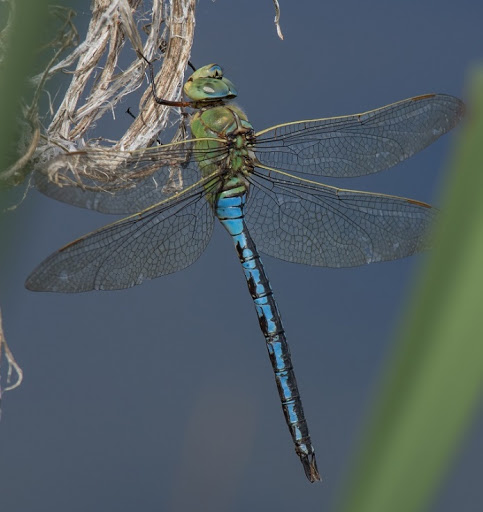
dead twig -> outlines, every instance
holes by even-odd
[[[4,388],[3,391],[8,391],[12,390],[21,385],[23,378],[23,372],[21,368],[16,361],[14,357],[7,344],[3,329],[1,308],[0,311],[0,371],[1,369],[1,364],[3,353],[5,353],[5,357],[7,362],[7,377],[6,381],[9,385],[15,372],[16,376],[16,379],[14,383]],[[0,403],[2,396],[2,391],[1,374],[0,377]],[[0,411],[1,414],[1,408]]]
[[[179,99],[194,36],[195,16],[195,0],[153,0],[150,12],[145,12],[142,0],[94,0],[91,19],[85,38],[77,45],[77,31],[73,28],[71,11],[65,13],[61,34],[49,45],[57,50],[43,72],[32,79],[35,88],[34,97],[30,105],[24,108],[25,125],[22,157],[7,170],[2,171],[0,182],[18,184],[25,176],[25,170],[32,167],[45,173],[59,183],[63,180],[53,176],[50,167],[55,158],[65,153],[96,148],[130,151],[150,146],[156,139],[159,132],[168,126],[169,122],[180,115],[178,109],[157,105],[151,98],[150,86],[145,81],[146,62],[139,55],[146,57],[149,61],[162,60],[162,65],[155,79],[158,94],[168,99]],[[127,96],[141,87],[144,81],[146,88],[139,107],[140,114],[118,141],[113,142],[104,137],[89,141],[89,132],[104,115],[113,113],[116,106]],[[71,79],[56,109],[52,104],[50,119],[40,118],[37,113],[38,101],[47,81],[59,72],[70,73]],[[122,50],[124,57],[131,48],[132,62],[120,69],[119,58]],[[120,181],[124,181],[120,168],[113,171],[113,178],[118,172]],[[137,27],[150,26],[147,35]],[[65,56],[65,50],[72,45],[76,46]]]

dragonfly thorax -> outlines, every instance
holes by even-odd
[[[219,105],[221,106],[206,107],[201,109],[192,117],[191,124],[191,131],[194,138],[204,138],[208,137],[217,138],[224,138],[241,133],[253,132],[253,127],[249,122],[244,112],[238,107],[234,105]]]
[[[253,159],[251,149],[253,141],[253,128],[243,111],[234,105],[224,105],[207,108],[203,108],[194,115],[191,121],[191,131],[194,139],[204,139],[194,143],[197,149],[203,150],[200,167],[204,176],[215,171],[221,166],[225,175],[248,174],[253,170]]]

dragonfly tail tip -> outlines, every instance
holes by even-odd
[[[300,457],[307,479],[312,483],[322,481],[318,470],[315,455],[313,452],[312,454],[304,455]]]

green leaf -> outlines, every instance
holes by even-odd
[[[483,201],[483,69],[477,69],[471,75],[470,96],[466,118],[451,166],[442,203],[443,213],[434,234],[435,244],[420,276],[394,353],[380,383],[380,395],[377,400],[361,450],[348,484],[342,490],[339,510],[345,512],[414,512],[427,510],[468,430],[480,403],[483,380]]]

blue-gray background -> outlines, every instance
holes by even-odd
[[[33,191],[10,217],[14,230],[4,262],[0,298],[7,337],[26,375],[22,388],[5,396],[0,433],[0,508],[8,512],[113,510],[216,511],[328,509],[347,470],[383,364],[388,355],[408,296],[424,257],[352,269],[330,270],[289,264],[265,256],[265,262],[284,320],[324,483],[310,486],[294,453],[282,415],[265,347],[240,266],[230,240],[219,225],[205,254],[189,269],[126,291],[67,295],[32,293],[23,288],[24,277],[49,253],[85,232],[109,222],[111,218],[57,203]],[[198,66],[217,61],[238,88],[239,101],[257,130],[285,121],[359,112],[421,93],[443,92],[465,97],[464,82],[469,67],[483,57],[481,27],[483,4],[475,0],[445,1],[281,1],[284,42],[278,39],[272,22],[274,14],[271,0],[203,1],[198,4],[196,37],[191,60]],[[402,195],[437,203],[452,138],[447,136],[421,154],[382,175],[343,182],[343,186]],[[432,511],[482,511],[482,419],[474,425],[454,460]],[[104,127],[104,136],[114,138],[131,120],[122,116]],[[87,11],[78,21],[86,25]]]

